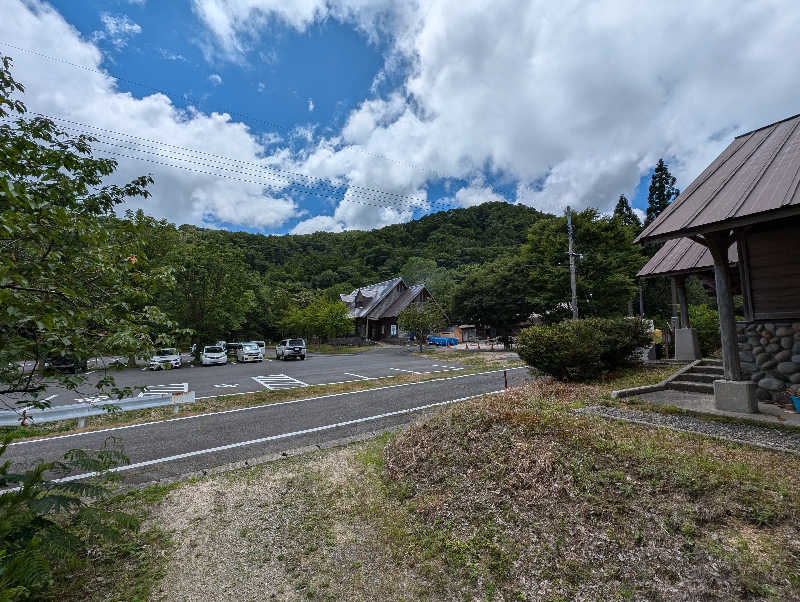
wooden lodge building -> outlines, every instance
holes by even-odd
[[[775,400],[785,395],[785,388],[800,383],[800,114],[738,136],[638,237],[639,243],[666,241],[665,245],[639,273],[643,278],[660,275],[673,277],[681,303],[681,327],[690,328],[682,279],[688,274],[697,274],[714,288],[718,304],[725,379],[714,382],[715,402],[719,408],[757,412],[757,400]],[[733,294],[742,294],[745,319],[737,324],[733,308]]]
[[[340,294],[340,299],[347,305],[350,317],[354,319],[356,335],[363,340],[367,339],[375,341],[382,340],[398,342],[407,340],[408,334],[399,330],[397,323],[397,316],[403,309],[412,303],[422,303],[433,298],[423,284],[408,286],[402,278],[398,277],[386,281],[359,288],[348,294]]]

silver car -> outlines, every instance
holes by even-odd
[[[294,357],[303,360],[306,358],[306,342],[302,339],[286,339],[279,342],[276,346],[276,359],[286,360],[286,359]]]
[[[242,362],[254,361],[259,362],[263,361],[263,354],[259,347],[256,343],[242,343],[236,354],[237,361]]]
[[[213,365],[222,365],[227,364],[227,353],[223,347],[217,345],[213,346],[205,346],[200,357],[202,366]]]

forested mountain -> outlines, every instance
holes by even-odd
[[[417,220],[370,231],[349,231],[338,233],[321,232],[305,235],[264,235],[216,230],[203,231],[204,237],[217,239],[241,249],[250,268],[265,276],[271,284],[293,284],[315,289],[347,289],[397,276],[411,257],[419,257],[434,260],[439,268],[452,269],[471,264],[482,264],[515,252],[526,239],[528,228],[547,215],[526,206],[496,202],[463,209],[454,209],[425,216]],[[181,226],[181,231],[197,230],[189,226]]]

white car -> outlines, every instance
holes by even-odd
[[[220,346],[205,346],[200,356],[202,366],[213,365],[227,364],[227,355],[225,349]]]
[[[250,361],[259,362],[263,361],[263,354],[257,343],[242,343],[236,354],[237,361],[242,362],[246,362]]]
[[[156,370],[174,368],[181,368],[181,358],[176,348],[164,348],[158,350],[156,354],[149,360],[148,368],[152,370]]]

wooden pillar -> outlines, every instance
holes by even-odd
[[[719,314],[724,372],[725,380],[742,381],[742,373],[739,356],[733,300],[731,278],[728,260],[728,249],[732,241],[727,231],[705,234],[704,240],[711,253],[714,260],[714,269],[717,301]]]
[[[691,328],[689,317],[686,287],[686,276],[678,276],[673,278],[675,284],[675,288],[677,296],[677,300],[679,307],[679,315],[680,317],[679,328]]]

